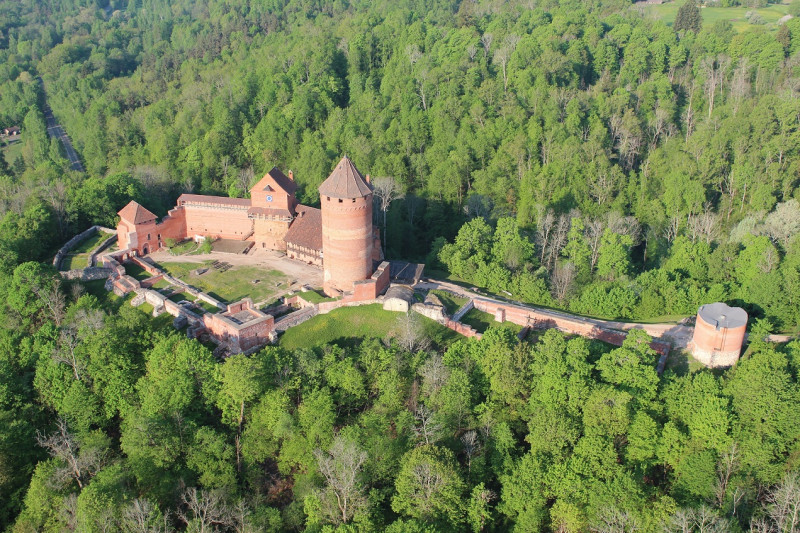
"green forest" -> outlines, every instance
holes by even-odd
[[[681,0],[673,23],[627,0],[103,0],[0,0],[0,129],[19,125],[22,141],[0,149],[0,530],[15,532],[319,531],[800,532],[800,340],[776,346],[763,340],[767,334],[800,332],[800,19],[766,23],[755,13],[740,21],[741,11],[767,6],[762,0],[717,2],[712,21],[693,0]],[[210,350],[93,285],[65,283],[48,264],[61,244],[93,224],[115,227],[118,211],[132,199],[163,216],[182,192],[242,196],[272,166],[294,171],[300,201],[315,206],[318,186],[346,153],[365,174],[392,179],[398,191],[380,217],[387,257],[426,262],[431,277],[452,279],[524,302],[598,317],[647,321],[692,316],[700,305],[720,300],[747,309],[751,340],[739,364],[725,372],[671,367],[659,377],[647,336],[635,331],[620,348],[547,330],[522,343],[507,328],[490,328],[482,339],[441,342],[365,338],[294,351],[277,346],[218,362]],[[69,134],[87,172],[72,171],[59,142],[46,134],[45,105]],[[737,11],[735,26],[721,14],[725,7]],[[800,1],[780,7],[800,16]]]

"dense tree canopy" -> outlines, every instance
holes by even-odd
[[[800,101],[797,97],[800,21],[735,28],[726,21],[701,24],[700,9],[688,0],[671,27],[626,0],[462,1],[219,1],[113,0],[107,5],[81,0],[0,0],[0,126],[21,125],[22,141],[4,149],[0,171],[0,528],[12,531],[465,531],[598,531],[663,530],[788,531],[786,510],[796,506],[800,351],[796,341],[779,348],[761,340],[770,329],[796,333],[800,325]],[[737,367],[721,373],[674,368],[659,376],[645,336],[635,333],[618,349],[549,331],[522,343],[506,328],[489,329],[482,339],[416,351],[417,346],[385,338],[290,352],[276,346],[218,362],[209,349],[103,293],[64,283],[46,263],[63,241],[91,224],[116,225],[116,212],[133,198],[162,216],[182,191],[244,196],[255,178],[275,165],[294,172],[302,201],[315,203],[317,186],[345,153],[366,173],[393,179],[395,200],[377,207],[388,256],[424,260],[436,275],[449,275],[515,299],[597,316],[642,319],[693,315],[700,304],[721,300],[744,306],[755,322],[748,351]],[[87,172],[74,172],[45,128],[46,100],[72,139]]]

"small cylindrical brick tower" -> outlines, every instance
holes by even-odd
[[[353,283],[370,277],[373,272],[373,230],[372,217],[373,195],[372,187],[361,175],[349,158],[343,157],[331,174],[319,187],[322,225],[322,248],[324,275],[323,287],[326,294],[335,295],[341,292],[353,292]]]
[[[734,365],[738,360],[744,340],[748,317],[747,313],[741,308],[735,307],[730,307],[724,303],[714,303],[701,306],[698,311],[693,337],[690,348],[693,356],[700,362],[708,367],[729,367]]]

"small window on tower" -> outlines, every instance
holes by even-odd
[[[343,203],[343,199],[339,198],[341,199],[338,199],[339,203]]]

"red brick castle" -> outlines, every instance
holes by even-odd
[[[180,195],[175,207],[158,223],[157,216],[133,200],[119,212],[118,237],[119,248],[143,256],[164,246],[167,239],[178,241],[208,237],[244,241],[254,248],[286,251],[288,257],[324,267],[324,291],[331,295],[357,290],[356,284],[370,279],[374,271],[373,262],[382,259],[379,237],[372,223],[373,189],[368,178],[363,177],[349,158],[344,157],[319,188],[321,209],[299,204],[295,195],[297,185],[290,170],[288,177],[275,167],[250,189],[250,199],[188,194]]]

